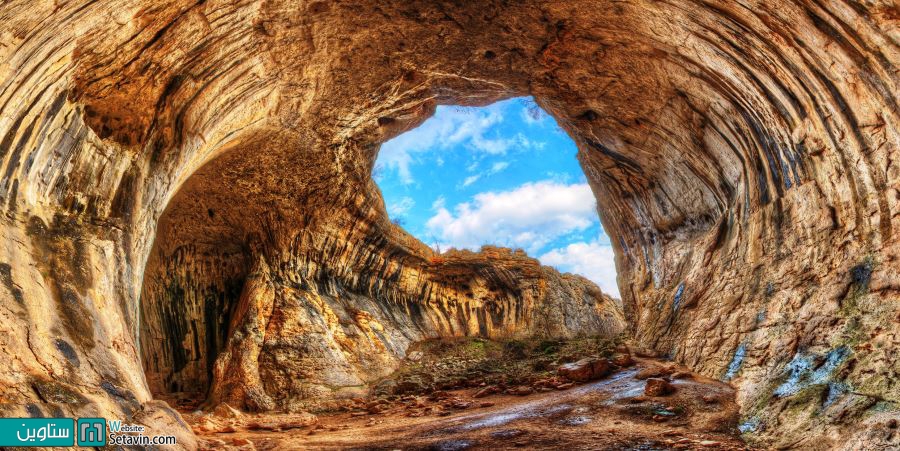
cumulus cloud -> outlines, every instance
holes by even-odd
[[[619,299],[620,295],[616,281],[616,272],[613,249],[611,245],[603,244],[596,241],[572,243],[567,246],[552,250],[538,257],[542,264],[552,266],[563,272],[569,272],[581,275],[597,284],[604,293]]]
[[[415,201],[410,197],[403,197],[397,202],[389,205],[387,208],[391,216],[397,216],[402,215],[409,211],[413,207],[415,206]]]
[[[589,228],[598,221],[593,194],[587,184],[562,184],[551,181],[542,181],[533,183],[527,183],[509,191],[485,192],[475,195],[472,201],[456,205],[452,211],[442,204],[435,204],[435,213],[426,223],[427,230],[444,247],[476,249],[485,244],[496,244],[513,247],[521,247],[533,253],[559,237]]]

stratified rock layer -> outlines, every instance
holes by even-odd
[[[898,116],[898,14],[894,1],[588,1],[584,0],[500,2],[104,1],[63,3],[17,0],[0,5],[0,188],[5,214],[0,232],[6,254],[0,266],[0,388],[4,414],[135,414],[178,421],[150,397],[149,384],[182,391],[183,380],[164,377],[170,361],[192,381],[239,378],[260,408],[278,404],[266,391],[303,390],[278,374],[281,357],[292,358],[303,321],[345,302],[361,303],[369,317],[338,310],[331,325],[344,321],[355,334],[342,357],[355,368],[367,368],[353,356],[393,356],[412,335],[384,340],[398,345],[389,353],[373,353],[364,337],[389,314],[416,331],[415,304],[432,326],[445,314],[458,316],[443,329],[456,333],[511,330],[518,320],[480,321],[481,309],[456,282],[436,282],[427,251],[390,227],[370,172],[380,143],[422,122],[438,104],[481,104],[516,95],[532,95],[575,139],[606,230],[613,237],[625,310],[637,343],[737,386],[747,437],[769,445],[853,449],[897,445],[897,433],[885,425],[900,401],[897,325],[900,320]],[[472,296],[496,297],[504,308],[526,306],[470,266]],[[146,379],[139,350],[166,349],[172,354],[149,362]],[[225,350],[215,365],[210,354],[186,354],[188,349]],[[203,319],[203,331],[193,331],[183,315]],[[198,340],[174,347],[170,334]],[[269,334],[273,323],[291,335]],[[549,274],[564,288],[572,283]]]

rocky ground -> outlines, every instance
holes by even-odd
[[[633,355],[626,346],[613,340],[496,341],[463,339],[424,342],[411,351],[402,368],[376,386],[368,398],[347,399],[339,409],[308,414],[245,414],[222,404],[207,412],[183,413],[206,449],[428,449],[441,450],[526,448],[531,449],[716,449],[727,450],[748,449],[737,433],[738,409],[731,386],[689,372],[675,364]]]

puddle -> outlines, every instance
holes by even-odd
[[[558,422],[561,424],[572,426],[578,426],[586,424],[591,422],[593,420],[589,417],[585,416],[576,416],[572,417],[568,417]]]
[[[567,394],[579,396],[596,391],[608,391],[612,396],[620,393],[622,388],[633,386],[638,386],[642,392],[644,381],[640,381],[633,378],[638,372],[638,368],[629,368],[629,369],[618,372],[607,378],[588,384],[576,387],[568,391]]]
[[[503,425],[515,420],[529,416],[524,412],[510,412],[487,416],[486,418],[463,425],[461,429],[466,430],[470,430]]]
[[[544,415],[535,415],[538,416],[549,416],[558,414],[563,413],[568,413],[573,411],[573,407],[567,404],[563,404],[556,406],[543,410],[542,413]]]
[[[609,379],[609,397],[601,404],[607,406],[611,406],[622,400],[644,395],[645,381],[633,378],[637,373],[636,369],[631,370],[622,372]]]
[[[467,440],[451,440],[447,441],[436,443],[428,447],[429,450],[440,451],[458,451],[467,449],[473,446],[474,442]]]
[[[516,429],[509,429],[507,430],[502,430],[493,432],[492,431],[490,435],[495,438],[513,438],[521,435],[525,433],[524,431]]]
[[[670,449],[659,444],[655,442],[643,442],[628,447],[623,449],[630,451],[664,451]]]
[[[471,430],[504,425],[516,420],[527,418],[531,418],[556,415],[562,413],[567,413],[572,410],[572,406],[567,404],[562,404],[546,408],[538,407],[548,401],[542,400],[538,400],[518,407],[513,411],[508,411],[486,415],[475,421],[472,421],[451,430]],[[468,418],[461,418],[458,420],[464,420]]]
[[[473,414],[455,418],[451,422],[451,426],[441,432],[448,433],[502,426],[521,419],[567,415],[571,413],[581,414],[588,413],[589,409],[582,407],[575,407],[567,402],[583,399],[585,395],[596,392],[607,395],[613,403],[615,400],[642,395],[645,382],[636,380],[632,377],[637,373],[636,367],[615,374],[608,378],[573,388],[564,392],[557,392],[550,396],[546,396],[509,408],[486,414]],[[584,424],[591,421],[590,417],[583,415],[578,415],[561,421],[576,421],[573,425]]]
[[[638,373],[638,368],[631,368],[598,381],[576,387],[568,390],[537,398],[531,401],[491,413],[475,413],[451,419],[448,427],[437,432],[441,434],[469,431],[486,428],[500,427],[522,419],[545,417],[567,417],[560,420],[553,419],[554,422],[575,426],[586,424],[593,420],[587,414],[591,410],[583,406],[574,406],[570,403],[585,399],[586,394],[598,393],[606,397],[604,404],[613,404],[619,400],[642,395],[644,391],[644,382],[633,378]]]

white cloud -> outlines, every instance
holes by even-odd
[[[460,146],[491,156],[503,155],[513,149],[543,149],[547,143],[530,140],[522,133],[506,137],[496,135],[496,126],[505,120],[501,110],[503,105],[495,104],[487,107],[477,108],[455,108],[439,106],[435,115],[424,122],[418,127],[389,140],[382,145],[378,158],[378,163],[387,169],[396,170],[403,184],[412,184],[414,180],[410,168],[423,153],[434,151],[451,149]],[[444,161],[439,155],[436,159],[438,166],[442,165]],[[468,171],[474,171],[476,167],[469,167]]]
[[[498,106],[493,105],[485,108],[459,108],[439,107],[435,115],[416,128],[400,135],[384,143],[381,148],[378,159],[386,168],[397,170],[402,182],[408,184],[414,182],[410,169],[418,153],[436,150],[445,150],[461,145],[490,154],[501,154],[516,143],[516,138],[508,139],[492,138],[485,136],[493,127],[504,120]]]
[[[516,144],[518,140],[514,139],[487,139],[480,135],[478,136],[474,136],[471,142],[472,147],[491,155],[501,155],[506,153],[509,149],[511,147]]]
[[[403,197],[397,202],[388,206],[388,212],[393,216],[399,216],[404,214],[411,209],[415,205],[415,201],[410,197]]]
[[[576,231],[583,231],[598,222],[593,194],[587,184],[564,185],[549,180],[533,183],[527,183],[509,191],[497,192],[486,192],[475,195],[473,201],[459,204],[451,212],[443,205],[436,205],[435,214],[426,224],[427,230],[445,247],[476,249],[485,244],[496,244],[513,247],[522,247],[533,254],[557,238]]]
[[[468,177],[462,182],[461,187],[467,187],[474,183],[479,179],[481,178],[481,174],[477,174]]]
[[[501,161],[492,164],[490,169],[486,171],[474,174],[465,178],[462,182],[457,185],[457,189],[461,189],[472,185],[486,175],[493,175],[502,171],[509,166],[509,162]],[[470,172],[477,168],[477,163],[470,166],[466,169]]]
[[[602,244],[596,241],[573,243],[561,248],[554,249],[540,256],[539,260],[543,264],[552,266],[563,272],[569,272],[581,275],[597,284],[604,293],[619,299],[620,295],[616,281],[616,272],[613,249],[610,245]]]

